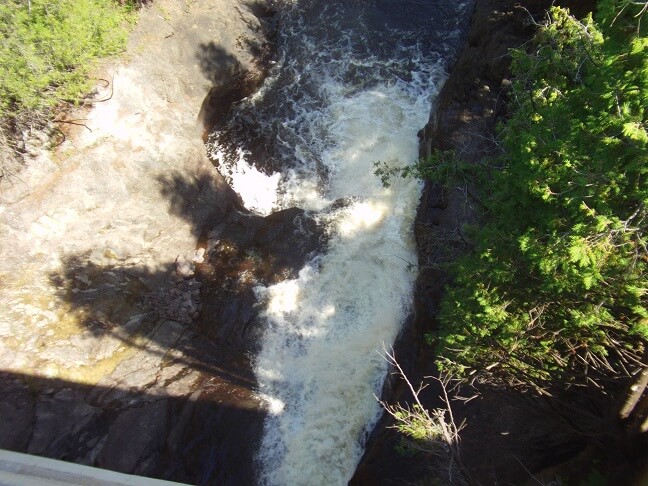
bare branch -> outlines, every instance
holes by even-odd
[[[465,422],[457,423],[452,408],[448,388],[452,382],[451,377],[444,375],[440,377],[427,377],[435,380],[440,384],[442,392],[440,398],[445,406],[430,411],[425,408],[420,400],[419,394],[427,385],[421,384],[417,389],[409,380],[395,357],[393,347],[389,352],[383,344],[383,358],[396,369],[397,374],[402,378],[413,396],[414,404],[410,409],[399,404],[391,405],[378,400],[387,413],[393,417],[396,424],[392,427],[409,436],[406,441],[412,449],[429,453],[436,458],[439,465],[443,465],[442,470],[448,484],[467,485],[471,486],[479,484],[472,477],[461,459],[460,448],[460,431],[465,427]]]

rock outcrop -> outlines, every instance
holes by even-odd
[[[205,105],[226,113],[232,99],[214,99],[214,90],[223,92],[248,80],[236,96],[243,96],[263,78],[262,56],[268,52],[267,27],[271,19],[261,3],[227,0],[196,2],[157,0],[144,7],[125,54],[97,70],[102,79],[94,106],[70,116],[63,128],[67,139],[58,149],[30,160],[18,178],[3,178],[0,199],[0,376],[0,448],[148,476],[199,484],[254,484],[253,454],[263,417],[263,405],[253,396],[254,378],[244,350],[215,342],[194,323],[201,310],[200,283],[195,277],[195,266],[203,262],[205,246],[196,251],[198,237],[215,221],[230,221],[228,214],[237,214],[238,199],[209,161],[201,136],[204,125],[214,121],[205,117]]]
[[[198,266],[198,275],[202,285],[202,312],[197,324],[203,333],[218,342],[234,346],[246,351],[258,350],[259,339],[263,332],[263,321],[259,319],[257,301],[254,290],[257,285],[269,286],[291,278],[296,278],[300,269],[321,249],[324,242],[324,233],[303,209],[291,208],[263,216],[255,215],[243,210],[235,211],[206,234],[208,253],[207,262]]]

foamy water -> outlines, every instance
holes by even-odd
[[[403,14],[412,3],[419,7],[422,2],[390,2],[399,15],[383,19],[361,2],[337,2],[326,5],[303,1],[282,19],[283,35],[280,45],[283,56],[274,74],[254,98],[240,106],[240,114],[229,126],[228,143],[238,139],[237,155],[226,156],[224,132],[214,134],[212,145],[233,185],[254,193],[244,180],[240,156],[256,159],[245,161],[246,168],[255,163],[262,168],[254,173],[264,195],[247,206],[261,214],[296,205],[311,211],[329,234],[328,250],[302,269],[298,278],[256,290],[268,324],[255,365],[261,395],[267,400],[270,412],[258,454],[261,484],[276,485],[347,484],[361,456],[366,438],[381,413],[375,397],[380,392],[388,367],[377,351],[395,340],[411,306],[416,256],[412,227],[421,188],[419,181],[398,178],[386,189],[373,173],[375,161],[401,166],[416,161],[418,153],[417,132],[426,124],[432,101],[444,79],[443,63],[458,32],[449,25],[443,34],[448,44],[431,45],[438,36],[426,35],[425,13],[410,12],[411,18]],[[270,195],[268,187],[278,189]]]

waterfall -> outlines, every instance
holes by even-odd
[[[417,133],[428,121],[430,106],[445,77],[444,67],[459,39],[459,27],[469,12],[468,3],[394,0],[316,2],[299,0],[280,14],[279,57],[272,73],[258,93],[238,106],[234,115],[210,137],[211,151],[249,209],[264,214],[294,205],[309,210],[328,233],[327,250],[304,267],[297,278],[268,287],[258,285],[256,292],[268,325],[254,364],[261,395],[267,400],[269,412],[259,453],[260,483],[272,485],[346,484],[359,460],[367,437],[381,413],[377,401],[388,367],[378,351],[393,343],[410,309],[417,260],[412,228],[422,186],[417,180],[396,178],[387,189],[373,173],[375,161],[401,166],[416,161],[418,153]]]

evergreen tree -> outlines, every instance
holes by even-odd
[[[603,387],[617,376],[626,376],[638,367],[648,337],[646,220],[648,201],[648,42],[642,22],[647,4],[622,0],[599,1],[597,22],[590,16],[581,22],[559,7],[550,9],[551,21],[541,28],[530,47],[513,52],[514,80],[510,105],[512,116],[500,129],[504,153],[495,164],[503,168],[482,179],[483,224],[471,233],[475,250],[458,261],[452,270],[455,278],[443,302],[440,317],[443,326],[437,340],[441,367],[463,377],[476,372],[511,385],[547,390],[551,385],[596,384]]]

